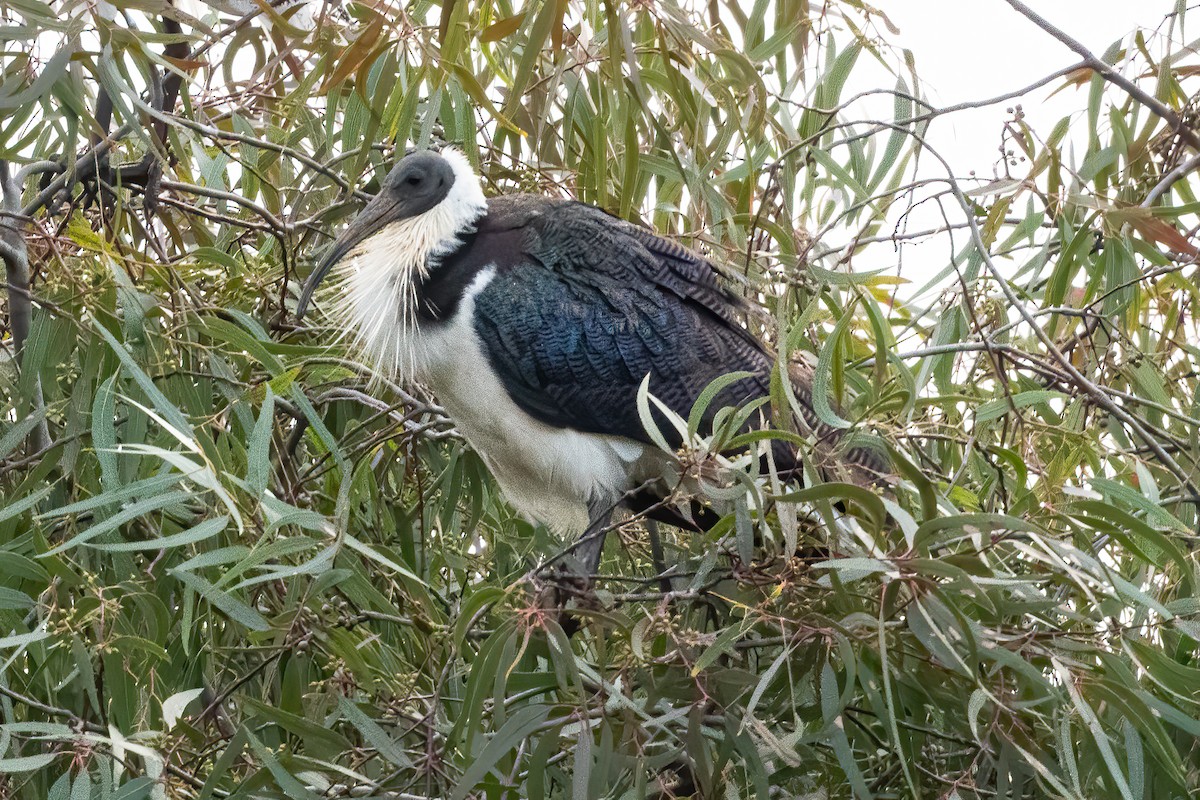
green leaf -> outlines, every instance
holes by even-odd
[[[702,652],[690,669],[691,676],[695,677],[705,670],[719,658],[729,652],[735,643],[742,638],[753,625],[753,619],[745,619],[740,622],[731,626],[718,635],[714,642]]]
[[[60,756],[56,753],[45,753],[30,756],[7,758],[0,758],[0,773],[21,773],[39,770],[53,762]]]
[[[255,497],[261,496],[267,487],[270,475],[270,444],[274,426],[274,415],[275,395],[268,384],[258,420],[251,435],[247,453],[247,466],[246,481],[248,491]]]
[[[524,21],[525,15],[523,12],[518,14],[504,18],[493,23],[483,30],[480,34],[480,41],[487,42],[497,41],[505,38],[516,32]]]
[[[180,568],[169,570],[171,574],[234,621],[251,630],[264,631],[269,628],[269,624],[261,614],[228,592],[218,588],[200,576]]]
[[[701,423],[712,402],[718,394],[731,385],[739,381],[753,376],[753,372],[739,371],[723,375],[710,382],[697,397],[691,408],[687,425],[688,441],[694,439],[698,432]]]
[[[3,507],[0,507],[0,522],[16,517],[33,508],[53,491],[53,487],[44,487],[36,492],[19,500],[9,503]]]
[[[228,527],[231,521],[227,515],[203,521],[183,531],[157,539],[103,544],[84,542],[86,546],[102,551],[115,552],[129,552],[145,550],[162,550],[191,544],[210,538]]]
[[[45,409],[39,409],[20,420],[8,429],[0,439],[0,458],[4,458],[23,442],[34,429],[41,423],[45,416]]]
[[[976,409],[975,418],[977,423],[998,419],[1014,409],[1019,409],[1042,404],[1054,400],[1063,400],[1068,399],[1069,395],[1053,390],[1032,390],[1018,393],[1009,397],[997,398],[981,405]]]
[[[110,506],[117,506],[137,497],[145,498],[152,497],[181,482],[185,476],[178,473],[171,472],[150,477],[131,483],[119,488],[106,491],[92,497],[44,513],[39,516],[51,518],[76,515]]]
[[[130,522],[154,511],[183,503],[193,497],[190,493],[182,491],[173,491],[143,499],[126,507],[119,512],[73,536],[61,544],[41,554],[40,557],[47,557],[73,548],[99,536],[118,530]]]
[[[43,66],[40,74],[25,88],[19,88],[18,84],[24,83],[23,77],[11,79],[0,86],[0,110],[14,109],[35,103],[50,91],[54,84],[63,77],[74,53],[74,47],[66,46],[58,50]]]
[[[318,800],[318,796],[309,790],[285,769],[275,757],[255,736],[247,731],[245,735],[252,752],[264,764],[279,787],[287,797],[293,800]]]
[[[812,408],[820,423],[834,429],[846,429],[851,427],[851,423],[836,414],[830,404],[832,393],[831,380],[833,367],[832,363],[837,344],[845,334],[853,318],[853,305],[847,307],[835,325],[833,330],[822,346],[813,376],[812,397]],[[793,408],[798,404],[793,396]]]
[[[155,386],[154,382],[134,359],[126,347],[120,342],[102,325],[97,324],[95,328],[108,343],[126,370],[143,391],[155,409],[161,416],[165,423],[173,428],[173,433],[180,441],[185,443],[194,441],[194,433],[184,414]]]
[[[465,771],[450,794],[451,800],[465,800],[503,756],[516,749],[536,730],[548,719],[551,708],[543,705],[526,705],[515,711],[501,728],[490,737],[486,745]]]
[[[360,710],[357,705],[342,697],[338,697],[339,709],[348,722],[352,725],[362,734],[365,741],[371,746],[384,758],[393,765],[402,769],[412,768],[413,764],[396,743],[379,725]]]
[[[107,378],[97,390],[92,406],[92,441],[101,472],[102,482],[105,489],[112,490],[119,486],[119,474],[116,453],[117,438],[115,424],[116,381],[118,376],[114,374]]]

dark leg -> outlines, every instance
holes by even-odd
[[[648,519],[645,524],[648,532],[654,569],[662,576],[667,570],[664,553],[658,527],[658,522],[652,519]],[[659,581],[660,589],[664,594],[671,592],[673,588],[671,579],[667,577],[660,577]]]
[[[577,541],[568,551],[569,556],[574,558],[578,563],[581,575],[590,584],[592,576],[597,573],[607,532],[611,524],[614,508],[610,502],[594,502],[588,506],[590,521],[587,528]]]
[[[579,630],[581,623],[579,616],[563,609],[572,597],[587,604],[586,598],[591,595],[595,576],[598,570],[604,543],[615,508],[612,503],[594,503],[589,506],[590,521],[587,528],[577,541],[565,551],[563,560],[556,569],[557,597],[556,603],[560,610],[559,622],[567,636],[572,636]]]

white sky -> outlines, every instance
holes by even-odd
[[[1080,60],[1078,56],[1001,0],[892,0],[878,4],[901,31],[894,43],[912,50],[927,93],[939,105],[986,98],[1016,89]],[[1028,6],[1098,55],[1138,27],[1156,28],[1176,4],[1171,0],[1026,0]],[[935,124],[931,145],[942,151],[962,175],[974,168],[980,175],[990,175],[997,156],[998,136],[1008,103],[977,111],[960,112]],[[1062,115],[1086,108],[1086,88],[1064,90],[1049,98],[1060,82],[1033,92],[1022,105],[1033,128],[1047,132]]]
[[[884,35],[891,44],[912,50],[927,99],[939,106],[992,97],[1026,86],[1064,67],[1077,63],[1081,58],[1001,0],[883,0],[876,4],[900,30],[899,36]],[[974,170],[982,180],[997,176],[1002,122],[1010,118],[1005,109],[1020,103],[1031,127],[1045,137],[1057,121],[1068,114],[1085,112],[1088,87],[1060,89],[1063,81],[1057,81],[1022,98],[982,109],[958,112],[934,121],[927,142],[947,159],[959,178]],[[1156,29],[1176,4],[1171,0],[1024,0],[1028,6],[1100,56],[1116,41],[1125,37],[1138,27]],[[904,246],[902,275],[912,282],[901,294],[910,295],[948,263],[949,244],[943,236]],[[898,269],[898,258],[884,247],[862,254],[868,258],[856,261],[855,270],[873,268]],[[909,230],[933,229],[942,223],[937,208],[928,204],[910,217]],[[942,168],[932,158],[922,160],[920,177],[943,176]],[[871,70],[863,70],[863,78],[877,81],[875,88],[890,85],[882,78],[870,78]],[[872,86],[847,86],[847,94]],[[1194,37],[1200,26],[1188,31]]]

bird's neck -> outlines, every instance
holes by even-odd
[[[460,249],[464,237],[470,237],[486,206],[442,208],[443,204],[420,216],[393,223],[370,239],[360,250],[347,259],[345,290],[339,316],[348,322],[348,332],[365,356],[382,373],[401,379],[413,377],[420,367],[419,327],[428,314],[424,311],[426,286],[442,269],[442,260]]]

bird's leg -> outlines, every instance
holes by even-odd
[[[581,569],[581,575],[590,587],[591,579],[598,570],[603,548],[615,507],[610,501],[594,500],[589,505],[589,525],[577,541],[567,551],[578,563]]]
[[[589,524],[578,540],[564,551],[565,558],[556,570],[557,574],[556,605],[560,608],[559,622],[567,636],[572,636],[580,629],[580,618],[576,614],[566,611],[565,607],[572,597],[583,599],[590,596],[594,581],[594,577],[598,570],[603,547],[615,506],[610,503],[601,504],[594,501],[589,506]]]
[[[671,579],[666,576],[667,568],[657,521],[648,518],[645,522],[650,542],[652,559],[654,567],[659,576],[660,589],[664,595],[671,592],[673,588]]]

